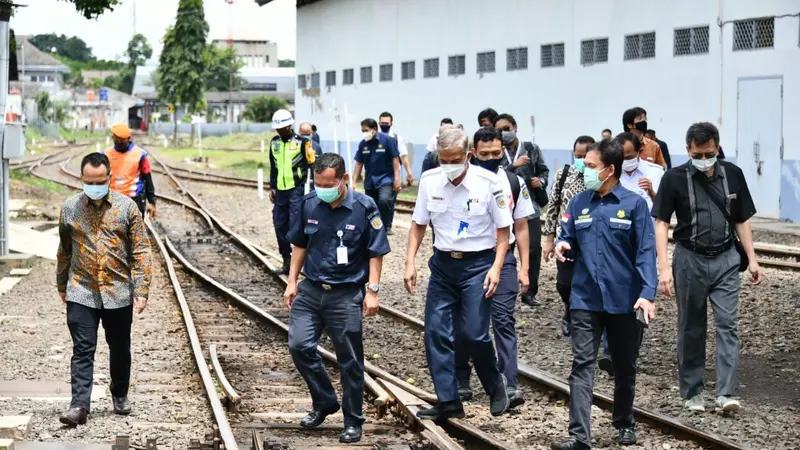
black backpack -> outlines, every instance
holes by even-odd
[[[512,210],[512,217],[516,208],[521,190],[521,186],[519,182],[519,179],[516,174],[514,174],[506,170],[504,170],[508,178],[512,192],[514,202]]]

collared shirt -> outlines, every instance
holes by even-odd
[[[512,213],[512,217],[515,221],[520,219],[537,218],[539,215],[532,202],[530,194],[524,182],[521,177],[514,175],[517,178],[520,185],[520,190],[517,203],[515,204],[510,182],[507,174],[504,169],[500,168],[497,173],[498,180],[506,197],[506,202]],[[509,244],[513,244],[516,241],[512,224],[509,239]]]
[[[714,167],[714,174],[710,177],[698,170],[689,162],[671,169],[664,174],[652,212],[653,217],[669,223],[674,212],[677,218],[677,224],[672,237],[677,241],[682,241],[698,247],[715,248],[723,245],[733,238],[730,228],[722,213],[708,196],[701,183],[707,183],[718,198],[724,201],[732,218],[738,223],[743,223],[755,215],[756,209],[747,185],[747,181],[739,167],[726,161],[718,161]]]
[[[510,227],[514,222],[498,175],[481,168],[470,164],[465,176],[458,186],[453,185],[440,168],[432,169],[424,173],[421,179],[412,220],[421,225],[432,223],[435,235],[434,247],[439,250],[446,251],[475,252],[489,249],[496,247],[496,229]]]
[[[666,142],[662,141],[663,140],[656,139],[656,141],[661,149],[662,155],[665,161],[666,165],[666,169],[668,169],[672,168],[671,159],[668,146]]]
[[[375,138],[367,142],[363,140],[359,143],[359,146],[355,156],[355,161],[362,163],[365,167],[364,186],[365,189],[376,189],[383,186],[392,184],[394,181],[394,170],[393,161],[400,156],[394,139],[382,133],[378,133]]]
[[[657,193],[662,178],[664,174],[664,169],[655,164],[640,160],[638,166],[633,172],[629,173],[623,170],[620,177],[620,184],[627,189],[639,195],[646,200],[648,207],[648,211],[652,211],[653,202],[649,194],[638,185],[638,181],[643,178],[651,180],[653,192]]]
[[[426,148],[428,152],[432,152],[438,150],[438,133],[436,133],[431,136],[426,147]]]
[[[67,300],[95,309],[116,309],[131,305],[134,297],[148,297],[151,278],[151,255],[147,236],[142,216],[135,202],[123,194],[111,192],[98,207],[83,192],[63,202],[59,224],[60,243],[57,255],[57,283],[58,291],[67,295]]]
[[[640,159],[656,164],[666,169],[666,163],[658,143],[643,136],[640,138],[641,142]]]
[[[542,231],[543,235],[557,235],[561,233],[561,221],[559,220],[566,212],[572,198],[579,193],[586,190],[583,178],[583,173],[579,171],[572,165],[567,168],[568,172],[567,177],[560,192],[558,192],[558,184],[561,178],[564,168],[558,170],[554,179],[554,183],[550,193],[547,209],[545,225]],[[556,207],[560,195],[560,206]]]
[[[365,284],[369,277],[369,259],[382,256],[390,252],[389,242],[375,202],[364,194],[348,189],[345,199],[339,207],[332,209],[329,204],[321,201],[315,193],[310,193],[302,198],[300,220],[292,225],[288,238],[294,246],[307,249],[303,273],[310,280],[318,283],[335,284],[353,283]],[[347,263],[340,264],[337,253],[340,246],[347,247]]]
[[[593,191],[585,191],[574,197],[563,220],[562,232],[558,240],[566,242],[576,251],[575,265],[570,302],[570,308],[621,314],[632,313],[635,302],[640,298],[655,300],[657,282],[655,236],[654,229],[646,203],[641,197],[618,184],[603,197]]]
[[[387,135],[392,138],[395,139],[398,152],[400,157],[408,155],[408,150],[404,138],[400,135],[394,132],[392,128]]]

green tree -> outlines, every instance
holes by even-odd
[[[73,69],[69,73],[64,74],[64,82],[66,86],[72,89],[83,87],[86,84],[81,70],[79,69]]]
[[[132,94],[136,71],[136,68],[145,64],[148,59],[152,57],[153,50],[146,39],[143,34],[137,34],[132,37],[129,43],[125,54],[128,58],[128,63],[121,70],[119,76],[119,84],[114,88],[129,94]]]
[[[38,115],[40,119],[44,119],[47,115],[51,105],[50,98],[48,93],[42,90],[36,97],[36,102]]]
[[[277,110],[286,108],[287,104],[285,100],[276,97],[266,96],[259,96],[250,101],[242,113],[242,117],[246,120],[258,123],[264,123],[271,122],[272,116]]]
[[[75,36],[69,37],[62,34],[58,35],[52,33],[46,34],[34,35],[28,39],[35,46],[44,52],[53,53],[70,59],[74,61],[82,62],[86,63],[94,59],[91,48],[81,39]]]
[[[89,80],[88,85],[90,89],[96,90],[102,88],[104,85],[104,81],[98,78],[93,78]]]
[[[108,75],[103,81],[103,86],[113,89],[117,90],[121,90],[122,86],[122,81],[120,75]]]
[[[204,17],[203,0],[180,0],[175,24],[168,28],[163,39],[163,47],[159,62],[157,90],[161,101],[174,105],[182,105],[187,113],[199,112],[206,109],[204,98],[205,81],[207,74],[207,38],[209,26]],[[172,139],[177,143],[177,125]]]
[[[279,67],[291,68],[295,67],[295,61],[290,59],[285,59],[283,60],[279,60]]]
[[[224,48],[219,48],[212,44],[208,46],[207,55],[207,65],[209,72],[205,84],[207,91],[216,92],[239,91],[246,86],[246,83],[241,77],[238,72],[244,66],[244,62],[237,55],[235,49],[230,47]]]
[[[74,4],[77,11],[82,14],[88,19],[94,19],[108,10],[113,10],[114,6],[120,4],[122,0],[63,0]]]

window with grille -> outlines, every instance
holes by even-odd
[[[344,69],[343,72],[343,85],[353,85],[354,83],[354,69]]]
[[[298,85],[298,89],[306,89],[307,87],[306,75],[298,75],[298,82],[297,80]]]
[[[424,60],[424,78],[432,78],[439,77],[439,58],[428,59]]]
[[[765,48],[770,48],[774,46],[774,17],[769,18],[753,19],[734,22],[733,51]]]
[[[415,79],[415,61],[409,61],[401,63],[401,80],[411,80]]]
[[[649,33],[645,33],[625,36],[624,60],[628,60],[654,58],[656,50],[655,49],[656,35],[654,31]]]
[[[372,67],[370,66],[368,67],[362,67],[360,70],[360,81],[362,84],[367,83],[371,83],[372,81]]]
[[[563,42],[558,44],[549,44],[541,46],[541,67],[545,68],[548,67],[563,67],[565,64],[564,52],[565,53]]]
[[[448,57],[448,75],[452,76],[461,75],[465,74],[465,55],[457,55]]]
[[[507,49],[507,71],[518,70],[526,70],[528,67],[528,47],[521,47],[519,48]]]
[[[321,87],[320,86],[320,74],[318,73],[312,73],[311,76],[311,87],[312,89]]]
[[[326,86],[335,86],[336,84],[336,71],[327,71],[326,74]]]
[[[674,30],[674,56],[689,55],[709,53],[709,26],[678,29]]]
[[[495,51],[489,52],[477,53],[477,73],[488,73],[495,72]]]
[[[585,40],[581,42],[581,65],[588,65],[608,62],[608,45],[609,41],[607,37],[601,39]]]
[[[392,81],[393,77],[393,64],[384,64],[379,66],[379,81],[383,82],[388,81]]]

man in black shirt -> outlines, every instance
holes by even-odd
[[[690,161],[666,172],[662,179],[651,214],[657,219],[656,234],[660,291],[666,295],[672,295],[673,289],[677,298],[678,322],[677,348],[680,395],[686,400],[685,407],[692,411],[705,411],[705,405],[702,393],[704,384],[707,299],[712,303],[716,326],[716,407],[724,411],[738,411],[742,405],[733,398],[739,361],[738,307],[740,286],[739,270],[741,259],[738,249],[737,236],[749,261],[748,268],[755,286],[764,278],[754,251],[750,219],[756,210],[741,169],[732,163],[717,160],[719,132],[712,123],[696,123],[687,130],[686,140]],[[674,212],[678,222],[673,234],[676,244],[673,257],[673,265],[670,270],[667,250],[669,225]]]
[[[671,158],[670,156],[668,147],[666,143],[656,137],[656,131],[651,129],[646,131],[645,135],[647,138],[657,142],[661,148],[662,154],[666,164],[666,169],[672,168],[671,162]]]

